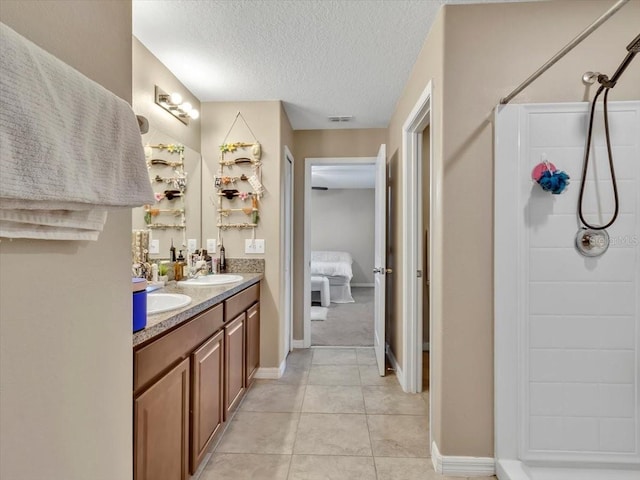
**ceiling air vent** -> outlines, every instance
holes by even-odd
[[[329,116],[328,119],[331,122],[348,122],[352,120],[353,118],[354,117],[350,115],[348,116]]]

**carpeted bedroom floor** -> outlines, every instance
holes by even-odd
[[[355,303],[343,304],[331,303],[327,313],[327,319],[323,321],[311,321],[311,345],[316,346],[372,346],[374,335],[374,289],[370,287],[352,287],[352,293]]]

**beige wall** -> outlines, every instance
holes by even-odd
[[[303,320],[304,242],[304,220],[305,158],[340,157],[375,157],[381,144],[386,142],[387,129],[346,129],[342,130],[300,130],[294,131],[295,150],[293,152],[295,157],[294,180],[294,243],[293,338],[299,340],[303,339]]]
[[[183,96],[184,101],[190,102],[195,109],[201,110],[201,102],[137,39],[133,36],[133,104],[136,114],[145,116],[149,121],[152,128],[165,134],[177,142],[181,143],[198,152],[201,148],[201,118],[191,121],[187,126],[155,103],[155,84],[168,93],[177,92]]]
[[[428,39],[390,125],[390,154],[399,153],[402,123],[430,77],[434,78],[434,121],[431,128],[436,176],[442,179],[441,212],[434,220],[439,231],[434,232],[436,257],[433,261],[432,296],[435,311],[431,346],[435,372],[432,381],[433,434],[441,453],[448,455],[493,456],[493,212],[493,110],[497,102],[602,13],[609,4],[601,1],[581,1],[578,9],[574,0],[550,2],[445,6]],[[546,73],[517,98],[516,102],[557,102],[582,101],[594,94],[581,83],[581,76],[587,69],[612,73],[626,53],[625,47],[637,33],[640,16],[640,1],[634,0]],[[635,61],[610,96],[611,100],[640,99],[640,62]],[[469,241],[469,232],[474,232],[473,241]],[[440,43],[431,44],[438,35]]]
[[[154,90],[156,84],[169,93],[176,91],[181,93],[185,101],[189,101],[196,109],[201,110],[200,102],[137,38],[133,37],[133,107],[136,114],[145,116],[149,121],[149,132],[141,137],[144,144],[164,144],[179,143],[186,146],[184,154],[185,171],[187,175],[187,186],[184,198],[172,201],[164,201],[159,207],[164,208],[182,208],[183,202],[186,213],[186,236],[181,230],[171,229],[162,230],[158,229],[152,231],[152,237],[160,242],[160,251],[159,255],[151,254],[150,258],[168,258],[170,245],[172,239],[177,250],[186,250],[184,239],[195,238],[199,249],[204,247],[201,231],[201,130],[200,119],[190,121],[189,125],[184,124],[155,103]],[[145,229],[144,208],[140,207],[132,210],[132,229]],[[173,176],[172,168],[155,166],[150,171],[150,175]],[[154,158],[163,158],[173,161],[177,160],[176,154],[170,154],[165,151],[154,150]],[[174,223],[175,218],[163,213],[157,220],[163,223]],[[166,184],[153,183],[154,191],[160,192],[167,188]]]
[[[265,255],[248,255],[244,253],[245,239],[251,239],[251,230],[227,230],[222,234],[227,257],[237,258],[242,257],[265,258],[265,278],[261,285],[261,367],[273,368],[278,366],[284,357],[281,329],[283,324],[280,306],[281,270],[280,219],[281,215],[280,202],[282,152],[283,148],[280,136],[282,108],[279,101],[258,102],[207,102],[202,104],[202,154],[203,158],[202,195],[203,200],[202,215],[203,238],[217,238],[217,207],[212,204],[211,197],[218,201],[214,188],[214,178],[219,169],[220,147],[239,110],[262,146],[262,181],[266,192],[260,203],[260,219],[255,238],[265,239]],[[244,142],[254,142],[254,137],[240,118],[225,143]],[[236,198],[234,208],[241,208],[241,201]],[[235,175],[234,171],[225,167],[225,174]],[[247,218],[237,217],[239,222],[244,222]],[[235,167],[235,171],[240,172],[240,167]],[[250,174],[249,169],[241,170]]]
[[[330,251],[345,251],[351,254],[353,261],[352,265],[353,277],[350,284],[364,284],[373,285],[374,251],[374,215],[375,189],[330,189],[326,191],[311,190],[310,233],[310,244],[311,250]]]
[[[389,126],[388,134],[389,138],[387,149],[392,180],[391,194],[394,211],[392,216],[394,237],[394,297],[392,301],[393,309],[388,327],[388,335],[391,349],[400,365],[404,367],[402,319],[402,304],[404,257],[402,242],[402,127],[414,105],[430,80],[432,84],[432,123],[430,130],[433,154],[433,169],[441,169],[442,147],[441,136],[443,118],[444,30],[446,9],[442,8],[437,16],[415,64],[411,75],[399,100]],[[431,366],[431,430],[434,438],[438,443],[441,435],[442,375],[442,349],[434,347],[434,338],[431,338],[430,362]],[[435,339],[442,336],[441,305],[437,296],[441,289],[442,256],[437,255],[432,259],[432,269],[433,275],[430,280],[434,314],[432,329]],[[434,248],[436,252],[442,247],[441,228],[436,228],[433,234]]]
[[[0,478],[12,479],[86,480],[89,476],[94,480],[132,479],[132,378],[130,252],[130,210],[112,210],[98,242],[0,240],[0,427]],[[3,0],[0,20],[126,100],[131,101],[131,1],[11,1]]]

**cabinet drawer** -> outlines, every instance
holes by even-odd
[[[225,322],[231,321],[240,314],[248,309],[252,305],[259,300],[260,295],[259,284],[255,284],[231,297],[225,301]]]
[[[134,392],[138,391],[159,375],[178,361],[188,357],[192,351],[223,326],[223,305],[220,304],[202,313],[175,330],[146,346],[134,351],[134,361],[133,384]]]

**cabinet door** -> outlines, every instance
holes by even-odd
[[[210,339],[192,354],[191,397],[192,406],[191,417],[191,473],[194,474],[207,451],[207,448],[223,424],[224,357],[224,332],[222,331],[210,338]]]
[[[134,464],[135,480],[186,480],[188,476],[188,449],[189,381],[189,361],[188,357],[136,398],[134,402]]]
[[[259,303],[256,303],[247,310],[246,329],[246,343],[247,355],[246,374],[245,385],[247,389],[250,386],[258,369],[260,361],[260,314]]]
[[[229,414],[236,408],[244,393],[245,375],[245,313],[242,313],[225,327],[225,416],[225,420],[229,418]]]

